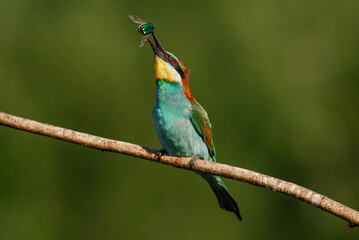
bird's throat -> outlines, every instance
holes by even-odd
[[[182,81],[181,77],[175,69],[168,63],[159,57],[157,56],[155,57],[154,72],[156,80],[162,80],[167,81],[173,83],[181,83]]]

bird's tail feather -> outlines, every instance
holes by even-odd
[[[238,204],[229,192],[223,181],[219,176],[207,175],[203,175],[203,176],[210,185],[217,198],[220,207],[225,210],[230,211],[235,213],[239,220],[243,220],[239,212]]]

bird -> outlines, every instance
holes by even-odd
[[[197,159],[202,159],[207,161],[216,162],[216,152],[211,124],[208,115],[204,109],[194,97],[189,87],[190,70],[184,63],[173,54],[165,50],[153,30],[153,24],[149,23],[152,27],[151,32],[146,32],[146,35],[151,34],[154,40],[154,43],[146,36],[147,39],[154,53],[154,72],[156,83],[156,93],[155,102],[152,113],[152,120],[156,134],[162,147],[162,151],[172,156],[185,157],[193,158],[190,163],[194,164]],[[233,198],[221,177],[205,173],[199,174],[208,182],[216,197],[219,205],[223,209],[235,213],[239,220],[242,220],[236,200]],[[144,32],[148,28],[145,24],[139,27],[139,33]]]

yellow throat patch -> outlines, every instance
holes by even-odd
[[[160,58],[161,57],[155,56],[154,72],[156,80],[164,80],[169,82],[173,82],[180,83],[182,82],[181,76],[178,73],[171,65]]]

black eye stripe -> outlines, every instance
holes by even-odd
[[[180,67],[177,68],[179,69],[176,68],[177,71],[180,75],[183,80],[185,77],[184,73]]]
[[[178,62],[175,58],[171,57],[170,60],[171,65],[173,66],[180,75],[183,80],[185,77],[185,75],[182,69],[181,69],[179,61]]]

